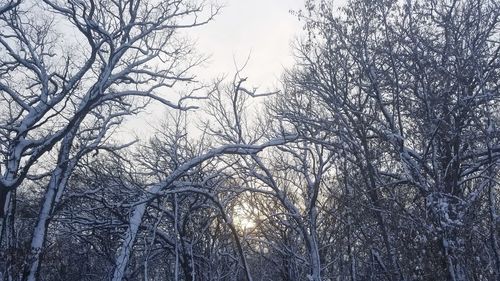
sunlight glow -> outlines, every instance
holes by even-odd
[[[242,218],[238,218],[238,224],[240,228],[244,230],[248,230],[252,229],[256,226],[255,222],[251,219],[246,217],[240,217]]]

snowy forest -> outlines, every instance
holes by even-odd
[[[202,61],[195,44],[182,35],[198,27],[211,24],[224,10],[223,4],[208,0],[0,0],[0,281],[69,280],[119,280],[352,281],[437,281],[500,280],[500,0],[350,0],[339,6],[331,0],[304,0],[303,10],[291,11],[303,28],[294,45],[294,65],[277,74],[281,82],[271,91],[255,88],[253,78],[245,76],[245,62],[237,66],[232,73],[207,83],[197,79],[197,67]],[[160,108],[161,125],[145,140],[122,132],[130,119],[138,119],[153,106]]]

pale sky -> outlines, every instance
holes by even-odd
[[[234,73],[234,58],[239,65],[244,63],[249,54],[250,60],[244,74],[249,77],[249,83],[263,88],[262,90],[275,85],[284,67],[291,66],[293,62],[292,56],[291,43],[296,35],[300,32],[302,24],[298,21],[297,17],[291,14],[289,10],[300,10],[303,6],[303,0],[225,0],[225,7],[214,21],[202,27],[189,31],[190,37],[196,39],[198,51],[211,56],[209,61],[200,74],[201,78],[212,78],[224,73],[230,75]]]
[[[186,33],[188,37],[196,42],[196,49],[200,53],[211,58],[201,67],[196,68],[194,72],[202,81],[208,82],[224,75],[231,77],[235,72],[235,59],[240,67],[250,54],[250,59],[242,75],[248,77],[247,88],[257,87],[262,92],[279,88],[278,81],[285,67],[293,66],[292,43],[302,30],[302,24],[297,17],[291,14],[290,10],[298,10],[303,8],[304,0],[221,0],[225,6],[212,22],[200,27],[187,29]],[[152,126],[157,127],[159,120],[163,119],[164,106],[157,104],[153,104],[139,117],[130,118],[126,127],[120,130],[131,138],[147,138],[154,130]]]

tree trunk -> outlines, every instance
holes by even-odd
[[[26,260],[23,276],[23,281],[35,281],[38,277],[38,273],[41,262],[41,255],[46,239],[47,230],[52,217],[54,208],[59,201],[70,177],[73,170],[76,165],[77,161],[76,159],[70,159],[70,154],[75,134],[76,129],[74,129],[63,140],[58,157],[58,165],[52,173],[47,190],[44,197],[35,228],[32,235],[30,251]]]
[[[118,251],[117,257],[115,261],[115,267],[112,279],[112,281],[121,281],[125,274],[126,269],[135,241],[141,222],[146,210],[147,205],[146,201],[134,207],[132,214],[129,220],[129,224],[127,229],[122,243]]]

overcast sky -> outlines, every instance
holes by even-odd
[[[247,87],[258,87],[261,92],[278,89],[278,80],[284,68],[292,65],[293,61],[291,44],[302,29],[302,23],[289,11],[302,9],[304,0],[220,0],[225,2],[225,6],[213,21],[204,26],[186,30],[188,37],[196,42],[196,48],[199,53],[211,57],[202,67],[195,70],[195,74],[203,81],[207,82],[224,75],[233,75],[235,71],[234,58],[240,67],[250,54],[250,59],[243,73],[248,79]],[[121,129],[123,137],[144,139],[151,135],[163,119],[164,106],[157,103],[149,106],[147,110],[137,118],[129,118],[128,125]]]
[[[249,79],[250,85],[261,86],[262,90],[275,86],[284,66],[290,66],[293,61],[292,56],[291,43],[300,30],[302,25],[297,18],[290,13],[291,10],[300,10],[303,6],[303,0],[225,0],[225,7],[214,21],[205,26],[190,31],[190,37],[197,40],[197,49],[204,54],[212,55],[201,74],[203,78],[215,77],[222,73],[229,74],[234,73],[234,66],[233,57],[240,64],[244,63],[250,53],[250,60],[245,72]]]

